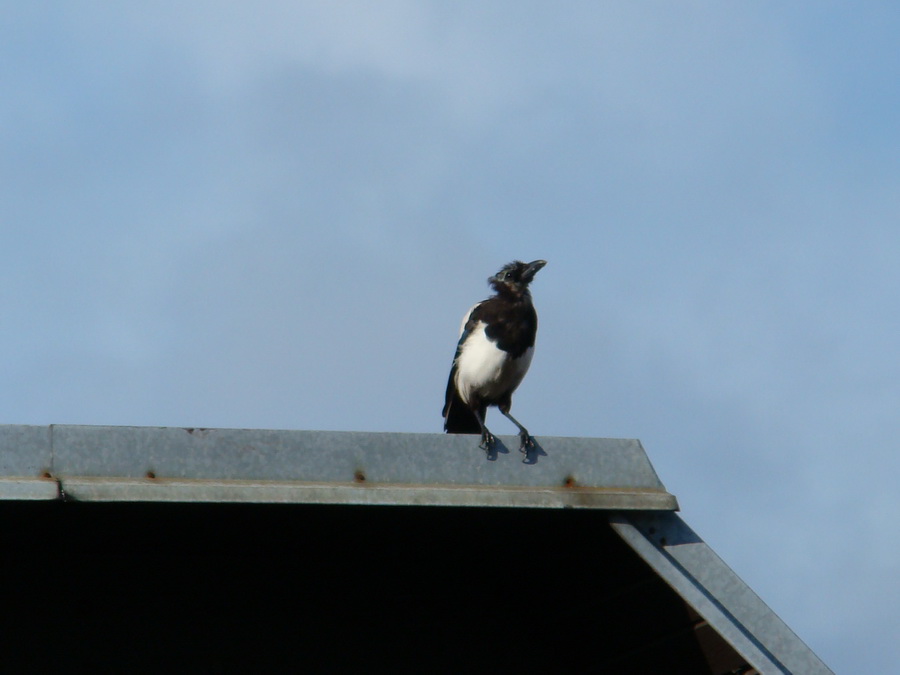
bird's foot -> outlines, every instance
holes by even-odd
[[[519,435],[521,443],[519,451],[526,454],[531,450],[535,448],[535,441],[534,437],[528,434],[527,430],[523,429]]]
[[[495,443],[495,439],[494,435],[485,429],[482,435],[481,440],[479,447],[489,453],[494,449]]]

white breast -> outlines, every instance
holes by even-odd
[[[479,322],[475,327],[463,346],[457,362],[456,386],[463,400],[468,402],[473,393],[487,399],[495,398],[512,391],[520,384],[530,365],[533,354],[533,347],[528,349],[518,358],[514,359],[488,339],[485,333],[486,324]]]

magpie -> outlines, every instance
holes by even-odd
[[[484,424],[487,406],[497,406],[501,413],[519,428],[520,451],[525,452],[534,447],[534,440],[523,425],[509,413],[512,395],[525,376],[532,359],[537,328],[537,316],[533,305],[529,287],[537,272],[547,264],[543,259],[528,263],[513,261],[487,280],[496,294],[477,304],[463,317],[458,344],[450,372],[443,411],[444,429],[447,433],[481,434],[481,447],[489,452],[493,449],[495,438]]]

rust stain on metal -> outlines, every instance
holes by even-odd
[[[578,487],[575,479],[573,475],[569,475],[564,479],[563,486],[569,488]]]
[[[148,470],[145,475],[147,479],[153,480],[157,477],[155,472],[151,470]]]
[[[56,477],[48,470],[44,470],[41,474],[40,478],[55,482],[57,490],[57,499],[61,501],[69,501],[69,497],[67,494],[60,478]]]
[[[354,481],[358,483],[364,483],[366,480],[366,476],[362,470],[357,470],[354,474]]]
[[[41,478],[55,482],[57,490],[57,499],[61,501],[69,501],[69,497],[60,478],[54,475],[49,471],[46,470],[41,473]]]

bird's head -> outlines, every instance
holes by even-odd
[[[538,271],[546,265],[546,260],[536,260],[529,263],[514,261],[504,266],[493,276],[487,280],[495,291],[501,294],[510,294],[516,296],[520,296],[527,292],[529,285]]]

